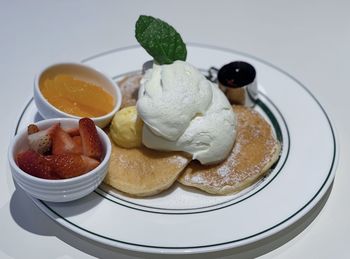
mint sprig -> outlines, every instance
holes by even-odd
[[[154,59],[159,65],[166,64],[170,64],[177,60],[181,60],[185,61],[187,54],[186,46],[182,39],[180,35],[172,26],[165,22],[159,19],[149,16],[141,15],[138,19],[136,23],[135,30],[135,36],[137,40],[140,44]]]

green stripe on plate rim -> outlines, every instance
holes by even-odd
[[[192,249],[200,249],[220,246],[232,244],[253,238],[273,230],[287,222],[296,216],[311,204],[321,192],[328,181],[335,167],[337,152],[337,145],[334,130],[327,114],[322,106],[312,93],[298,80],[288,73],[272,64],[261,59],[248,54],[230,49],[222,48],[203,44],[193,43],[189,43],[189,45],[193,46],[230,52],[231,53],[237,54],[254,59],[266,65],[275,69],[293,80],[308,93],[321,109],[326,118],[332,134],[333,146],[333,156],[328,175],[319,189],[309,201],[297,211],[285,219],[267,229],[246,237],[225,242],[212,244],[208,245],[198,246],[169,247],[155,246],[133,243],[106,237],[83,228],[61,216],[54,211],[44,202],[40,200],[33,199],[36,205],[40,207],[46,207],[48,215],[52,218],[54,214],[67,223],[66,227],[69,228],[70,225],[77,229],[81,230],[93,236],[108,240],[114,242],[127,245],[146,248],[177,250]],[[83,60],[82,61],[83,63],[98,57],[120,51],[140,47],[138,46],[131,46],[127,47],[115,49],[99,54]],[[15,132],[16,135],[22,118],[33,99],[31,99],[26,106],[19,118]]]

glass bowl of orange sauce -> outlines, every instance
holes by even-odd
[[[121,91],[115,82],[107,76],[93,68],[84,64],[78,63],[69,62],[65,63],[56,63],[45,68],[36,76],[34,86],[34,100],[40,114],[44,119],[59,118],[77,118],[88,117],[92,119],[96,125],[102,128],[108,125],[116,112],[119,110],[122,99]]]

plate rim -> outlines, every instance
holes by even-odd
[[[318,106],[321,110],[327,121],[331,131],[334,148],[332,161],[327,177],[314,195],[305,205],[290,216],[277,224],[265,230],[243,239],[208,245],[188,247],[161,247],[148,245],[136,244],[112,239],[108,240],[110,238],[89,231],[78,226],[64,218],[57,218],[58,215],[47,206],[43,201],[33,198],[28,195],[39,208],[53,220],[73,232],[86,237],[99,243],[104,243],[116,247],[139,252],[154,253],[181,254],[192,253],[202,253],[222,250],[237,247],[258,241],[268,236],[275,234],[289,225],[296,222],[311,210],[320,200],[331,185],[334,179],[339,159],[339,145],[336,130],[332,120],[318,100],[308,88],[296,78],[280,68],[264,60],[249,54],[231,49],[221,47],[212,45],[197,43],[187,43],[188,46],[223,51],[244,56],[260,62],[276,70],[291,79],[297,84],[303,88]],[[102,52],[84,59],[80,62],[86,62],[102,56],[129,49],[140,48],[140,45],[131,45]],[[15,130],[16,135],[22,119],[32,100],[32,97],[24,107],[19,117]],[[248,240],[251,242],[242,242]],[[237,243],[240,245],[232,245]]]

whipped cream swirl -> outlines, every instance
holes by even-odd
[[[154,64],[152,69],[147,70],[142,80],[137,105],[137,110],[144,123],[142,141],[145,146],[152,149],[168,151],[183,151],[191,154],[193,159],[197,159],[203,164],[210,164],[217,163],[225,159],[229,154],[233,146],[236,133],[236,118],[231,106],[226,97],[219,88],[208,80],[194,67],[188,63],[183,61],[176,61],[172,64],[168,65],[160,65]]]

